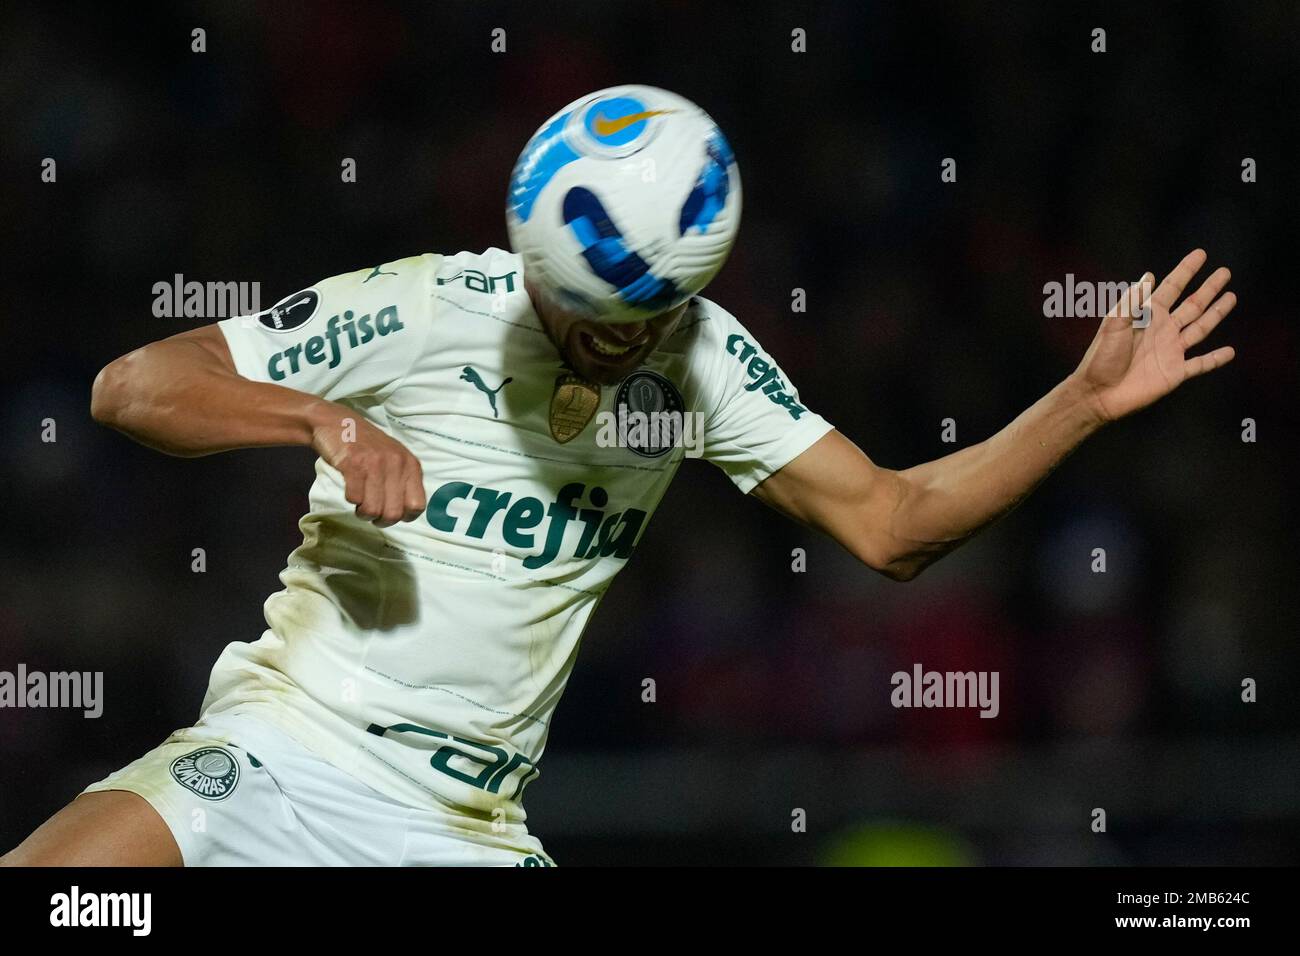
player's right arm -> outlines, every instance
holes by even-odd
[[[108,364],[96,377],[92,390],[91,412],[96,421],[114,428],[140,443],[164,453],[184,457],[195,457],[238,448],[312,444],[317,425],[332,417],[331,404],[314,395],[238,377],[224,336],[215,324],[187,331],[134,350]]]
[[[328,382],[307,390],[252,379],[239,374],[225,334],[214,324],[156,341],[114,360],[99,373],[92,388],[91,416],[146,446],[174,455],[194,457],[232,449],[291,445],[308,446],[342,474],[347,498],[360,516],[382,527],[421,516],[426,502],[420,463],[411,452],[356,411],[316,392],[329,392]]]

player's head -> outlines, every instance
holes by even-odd
[[[641,365],[677,326],[690,303],[683,302],[658,315],[642,320],[612,324],[598,322],[557,302],[525,273],[525,285],[542,325],[571,368],[584,379],[600,384],[615,384]]]
[[[646,86],[620,86],[581,97],[551,117],[528,142],[512,173],[507,206],[507,222],[513,247],[523,258],[525,275],[551,311],[599,326],[648,326],[673,313],[704,287],[722,266],[736,237],[741,207],[740,178],[729,144],[712,119],[693,103],[668,91]],[[631,340],[638,336],[611,327],[609,336]]]

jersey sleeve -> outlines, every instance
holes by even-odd
[[[713,408],[705,420],[703,457],[720,467],[744,494],[802,453],[832,429],[831,425],[803,403],[797,390],[773,359],[735,317],[709,302],[716,325],[705,339],[706,351],[713,353],[712,362],[705,365],[704,389],[708,396],[704,406]]]
[[[440,256],[423,255],[332,277],[281,300],[274,306],[256,314],[225,319],[217,323],[226,340],[237,372],[247,379],[276,384],[335,400],[372,396],[383,398],[403,379],[424,349],[432,319],[432,283]]]

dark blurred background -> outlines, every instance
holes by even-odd
[[[309,452],[277,449],[179,461],[145,450],[89,420],[89,387],[98,368],[125,351],[199,322],[152,316],[155,281],[261,281],[264,305],[323,277],[415,253],[503,246],[506,178],[526,138],[554,110],[587,91],[627,81],[665,86],[700,103],[728,133],[743,174],[746,211],[736,252],[707,294],[738,315],[782,364],[806,400],[886,467],[902,467],[945,454],[940,421],[955,418],[960,446],[988,437],[1075,367],[1096,322],[1043,317],[1044,283],[1162,275],[1196,245],[1233,270],[1238,309],[1203,348],[1235,344],[1235,363],[1093,439],[1010,517],[911,584],[894,584],[735,491],[710,465],[688,462],[591,627],[528,803],[530,825],[559,863],[1275,864],[1300,862],[1300,733],[1295,642],[1299,629],[1292,469],[1297,445],[1296,178],[1300,6],[1287,1],[1211,6],[747,3],[736,7],[685,2],[462,3],[6,4],[0,14],[0,228],[4,235],[3,484],[8,515],[0,542],[0,669],[104,670],[106,706],[98,721],[64,710],[0,710],[0,843],[7,849],[80,790],[195,720],[211,664],[227,641],[257,639],[312,478]],[[928,669],[1000,671],[1001,715],[892,709],[889,675],[918,661]],[[1090,832],[1092,808],[1107,809],[1108,833]],[[356,158],[358,182],[340,183],[342,158]],[[190,572],[192,548],[206,548],[208,573]],[[791,573],[791,549],[807,548],[807,572]],[[1258,703],[1240,702],[1245,677],[1259,681]],[[940,183],[943,158],[957,159],[957,183]],[[791,289],[807,290],[807,313],[791,313]],[[1108,53],[1090,52],[1094,27],[1106,29]],[[791,52],[791,29],[807,30],[807,53]],[[192,28],[206,29],[207,53],[191,53]],[[43,158],[57,159],[57,183],[40,181]],[[1242,183],[1242,158],[1258,162],[1258,182]],[[1107,573],[1090,572],[1095,547],[1107,549]],[[642,679],[657,681],[657,703],[641,702]],[[57,443],[40,441],[44,418],[57,421]],[[1242,419],[1257,421],[1258,442],[1242,442]],[[507,52],[490,51],[495,27],[506,30]],[[791,832],[794,810],[807,811],[807,832]]]

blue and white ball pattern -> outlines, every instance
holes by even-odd
[[[741,209],[740,177],[730,146],[712,119],[693,103],[667,91],[645,86],[623,86],[600,91],[579,99],[549,119],[527,144],[512,174],[507,205],[507,221],[513,248],[524,258],[526,275],[563,305],[600,322],[637,321],[664,312],[699,292],[720,269],[736,237]]]

